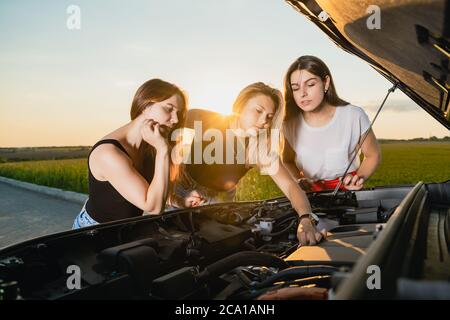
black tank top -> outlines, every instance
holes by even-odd
[[[86,204],[86,209],[89,215],[97,222],[102,223],[134,217],[142,215],[143,211],[128,201],[107,181],[99,181],[93,176],[89,166],[89,157],[93,150],[99,145],[107,143],[112,144],[121,150],[128,156],[129,155],[123,146],[117,140],[111,139],[106,139],[98,141],[92,148],[88,157],[88,166],[89,198]]]
[[[217,163],[208,164],[204,163],[203,158],[200,164],[195,164],[195,159],[193,155],[195,154],[195,142],[191,144],[190,163],[186,164],[186,170],[194,180],[203,186],[219,191],[227,191],[235,187],[241,179],[251,168],[245,164],[226,164],[226,158],[223,164],[215,164]],[[223,147],[222,154],[225,157],[227,153],[226,147],[228,138],[226,131],[229,127],[231,118],[212,111],[197,109],[190,109],[187,114],[185,123],[185,127],[194,129],[194,121],[202,121],[202,133],[210,129],[220,130],[225,140],[222,146]],[[201,140],[201,156],[206,147],[211,142]],[[233,146],[237,149],[237,143]],[[246,139],[246,146],[249,139]]]

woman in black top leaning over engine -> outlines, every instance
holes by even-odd
[[[185,129],[193,139],[187,143],[179,173],[173,185],[173,189],[170,195],[169,202],[174,207],[194,207],[204,204],[232,201],[239,181],[252,167],[257,168],[261,173],[268,174],[291,202],[293,209],[299,214],[299,221],[297,236],[302,245],[314,245],[326,236],[325,229],[320,232],[316,229],[311,207],[306,195],[281,162],[279,158],[278,145],[278,133],[282,122],[283,106],[283,98],[280,91],[261,82],[257,82],[249,85],[240,91],[233,105],[233,115],[225,116],[206,110],[192,109],[186,114]]]
[[[186,99],[183,93],[177,86],[158,79],[153,79],[144,83],[137,91],[133,100],[130,114],[131,121],[105,136],[93,146],[88,158],[89,184],[89,198],[83,208],[74,221],[73,229],[81,228],[100,223],[140,216],[145,211],[151,214],[159,214],[164,210],[169,188],[169,177],[173,172],[174,166],[170,159],[170,155],[173,145],[169,140],[173,131],[182,126],[186,112]]]

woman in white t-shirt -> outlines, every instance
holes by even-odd
[[[360,155],[356,156],[341,186],[342,190],[358,190],[363,188],[364,182],[376,171],[381,159],[381,153],[379,145],[370,125],[368,117],[362,108],[350,104],[338,97],[330,71],[323,61],[313,56],[301,56],[288,69],[285,79],[285,93],[286,111],[283,126],[284,140],[283,161],[290,172],[300,183],[303,188],[308,191],[318,191],[334,189],[338,184],[363,138],[367,135],[360,149],[364,157],[360,163]]]

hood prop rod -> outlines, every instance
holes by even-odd
[[[357,144],[354,150],[354,154],[343,175],[338,184],[335,188],[332,195],[333,199],[335,198],[352,164],[359,152],[374,123],[377,118],[387,99],[391,93],[395,91],[395,90],[398,86],[398,83],[395,83],[392,88],[389,89],[385,97],[377,111],[377,112],[370,125],[363,137],[360,143]]]

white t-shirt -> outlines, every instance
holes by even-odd
[[[351,160],[356,146],[360,138],[370,128],[370,122],[368,117],[362,108],[349,104],[349,105],[337,107],[332,119],[325,125],[321,127],[311,127],[304,120],[302,114],[295,118],[288,120],[283,127],[283,132],[286,139],[296,154],[295,161],[299,169],[302,170],[306,177],[316,180],[332,180],[342,176]],[[357,170],[360,164],[359,156],[357,156],[350,167],[349,172]]]

